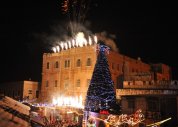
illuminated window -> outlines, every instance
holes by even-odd
[[[76,83],[76,87],[80,87],[80,79],[78,79]]]
[[[80,67],[81,65],[81,60],[79,58],[77,61],[77,67]]]
[[[50,86],[49,85],[49,81],[46,81],[46,87]]]
[[[87,66],[91,66],[91,58],[88,58],[87,61]]]
[[[32,94],[32,90],[28,90],[28,94]]]
[[[49,62],[47,62],[47,69],[49,69]]]
[[[70,66],[70,60],[65,60],[65,68],[71,67]]]
[[[59,66],[58,60],[57,62],[56,60],[55,67],[56,68],[60,67]]]
[[[54,86],[57,87],[58,81],[56,79],[55,82]]]

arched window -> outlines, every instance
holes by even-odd
[[[70,60],[65,60],[65,65],[64,66],[65,68],[69,68],[70,66]]]
[[[58,60],[57,62],[56,60],[55,67],[56,68],[60,67],[59,66]]]
[[[54,87],[57,87],[58,81],[56,79],[55,82]]]
[[[67,65],[68,63],[68,67],[70,67],[70,60],[68,60]]]
[[[81,65],[81,60],[79,58],[77,61],[77,67],[80,67]]]
[[[69,79],[67,77],[64,81],[64,89],[68,89],[69,87]]]
[[[87,66],[91,66],[91,58],[88,58],[87,61]]]
[[[80,87],[80,79],[78,79],[76,83],[76,87]]]
[[[47,69],[49,69],[49,62],[47,62]]]

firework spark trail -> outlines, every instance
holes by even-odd
[[[68,18],[69,21],[67,25],[67,33],[64,34],[68,36],[64,39],[66,40],[64,41],[69,40],[69,38],[75,38],[79,32],[84,32],[85,36],[90,36],[91,35],[91,31],[87,30],[85,26],[84,28],[84,22],[91,3],[91,0],[62,0],[62,2],[61,6],[63,14],[65,14]],[[97,40],[100,40],[102,41],[114,51],[118,52],[118,49],[114,40],[113,35],[111,38],[111,35],[104,32],[100,32],[102,33],[97,34],[98,39],[97,38],[93,38],[96,39],[93,41],[97,42]],[[70,42],[68,42],[67,47],[65,43],[64,46],[61,46],[62,50],[63,49],[74,47],[74,41]],[[91,44],[91,38],[89,37],[87,39],[89,43],[90,46]],[[55,53],[59,51],[56,48],[56,52],[54,48]],[[66,27],[66,25],[62,26],[65,27]],[[59,39],[57,40],[62,40],[63,39]],[[78,46],[78,43],[75,45]],[[83,45],[86,45],[86,41],[85,44]],[[109,35],[109,37],[107,36]],[[59,42],[61,41],[57,41]],[[61,33],[60,34],[61,36]]]
[[[85,38],[85,36],[83,32],[79,32],[75,37],[75,38],[70,39],[64,42],[58,42],[58,45],[52,48],[52,49],[54,53],[59,52],[63,50],[65,50],[76,47],[81,47],[94,44],[97,44],[97,37],[93,35],[92,36],[88,36],[88,38]]]
[[[79,26],[84,23],[84,21],[86,17],[86,15],[89,9],[90,1],[92,0],[63,0],[61,8],[62,8],[62,12],[68,16],[69,20],[69,27],[72,38],[73,37],[80,31],[81,31]]]

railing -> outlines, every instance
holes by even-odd
[[[123,86],[123,88],[131,88],[146,89],[178,89],[178,82],[177,80],[175,81],[124,81]]]
[[[116,95],[117,97],[127,95],[178,95],[178,90],[147,90],[133,89],[116,89]]]

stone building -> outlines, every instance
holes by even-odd
[[[88,88],[93,71],[96,62],[97,54],[96,49],[96,45],[91,46],[77,47],[61,51],[57,53],[43,53],[42,79],[41,94],[41,99],[44,101],[51,101],[52,98],[61,95],[66,95],[71,96],[75,95],[77,96],[81,95],[84,99]],[[170,71],[170,67],[163,64],[159,64],[159,67],[153,64],[151,65],[143,62],[140,58],[136,59],[131,58],[114,51],[110,51],[107,56],[111,74],[112,76],[112,80],[114,81],[115,89],[123,87],[123,80],[140,80],[151,81],[155,79],[158,80],[171,80]],[[159,71],[163,69],[165,71]],[[160,69],[155,69],[158,68]]]
[[[117,99],[120,100],[122,107],[122,113],[126,113],[131,114],[139,108],[143,109],[145,115],[148,123],[151,123],[157,120],[163,119],[166,117],[172,117],[173,121],[172,125],[175,125],[177,120],[178,98],[177,100],[178,90],[177,82],[171,81],[171,68],[166,65],[161,63],[155,64],[148,64],[144,62],[138,57],[137,59],[131,58],[120,53],[111,50],[107,56],[109,67],[116,92]],[[91,46],[77,47],[61,51],[57,53],[43,53],[42,79],[41,92],[40,97],[42,101],[52,101],[52,98],[64,95],[67,96],[81,96],[85,99],[86,94],[94,68],[96,61],[97,56],[96,45]],[[165,104],[166,108],[163,108]]]
[[[19,81],[15,82],[11,82],[1,83],[0,86],[1,86],[0,89],[0,94],[4,96],[8,96],[14,99],[19,100],[30,99],[34,99],[39,97],[39,82],[31,81]]]
[[[122,113],[125,114],[130,114],[138,110],[139,109],[141,109],[146,118],[145,123],[147,124],[152,123],[163,120],[168,118],[172,119],[168,122],[162,125],[164,127],[170,127],[178,125],[178,81],[167,81],[161,80],[163,81],[150,81],[152,82],[146,81],[124,81],[122,89],[117,89],[116,92],[116,97],[121,101],[122,109]]]

